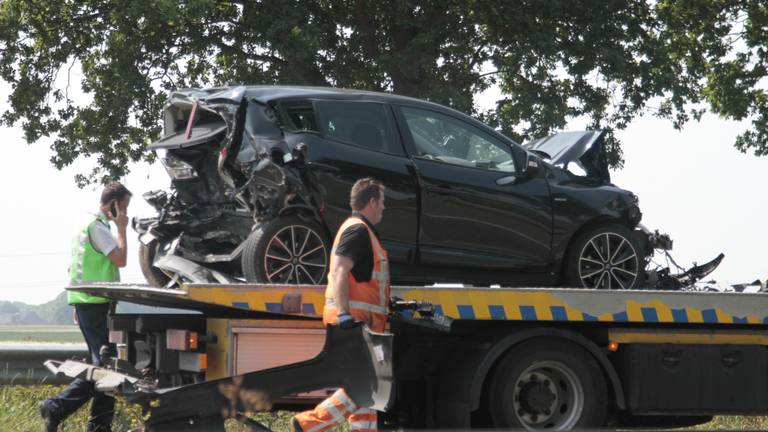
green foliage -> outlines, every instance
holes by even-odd
[[[0,386],[0,430],[7,432],[29,432],[43,430],[43,424],[39,415],[38,402],[56,394],[64,387],[47,385],[38,386]],[[117,432],[124,432],[137,429],[141,425],[142,417],[140,407],[118,399],[116,405],[112,431]],[[289,432],[289,420],[294,413],[287,411],[278,411],[270,413],[261,413],[251,416],[257,421],[277,432]],[[59,430],[63,432],[84,431],[90,406],[86,405],[79,410],[71,417],[61,424]],[[226,432],[247,432],[248,428],[234,420],[226,420]],[[332,432],[349,430],[346,426],[342,428],[333,429]]]
[[[52,396],[59,392],[64,387],[45,385],[37,386],[10,386],[0,387],[0,431],[17,432],[38,431],[43,429],[37,405],[39,401]],[[723,416],[714,418],[711,422],[691,428],[680,430],[768,430],[768,417],[748,416]],[[113,424],[113,431],[118,432],[128,431],[139,426],[141,421],[141,413],[138,406],[127,404],[122,400],[118,399],[116,406],[116,413]],[[273,431],[280,432],[289,432],[289,419],[295,413],[287,411],[278,411],[270,413],[261,413],[252,417]],[[87,420],[88,407],[86,405],[59,427],[62,432],[82,431]],[[244,432],[248,429],[234,420],[227,420],[226,427],[227,432]],[[341,428],[331,430],[344,432],[349,428],[345,425]]]
[[[42,400],[58,393],[64,387],[47,385],[38,386],[0,386],[0,430],[11,432],[27,432],[44,430],[43,423],[40,417],[38,403]],[[141,412],[138,406],[125,404],[124,401],[118,400],[113,425],[113,431],[122,432],[137,428],[141,423]],[[63,432],[78,432],[84,430],[88,418],[89,404],[79,410],[70,418],[60,425],[59,430]]]
[[[69,305],[67,302],[67,292],[63,291],[54,299],[48,302],[32,307],[33,310],[44,320],[49,324],[60,325],[69,325],[73,324],[73,319],[74,307]]]
[[[586,119],[591,128],[622,130],[637,116],[648,111],[671,120],[677,128],[700,117],[708,109],[726,118],[752,120],[752,128],[737,138],[736,147],[760,155],[768,153],[768,101],[765,90],[768,30],[768,8],[763,0],[715,0],[706,2],[566,0],[504,2],[483,0],[399,0],[388,2],[361,0],[222,2],[211,0],[172,1],[3,0],[0,4],[0,75],[14,89],[0,121],[7,125],[21,124],[30,143],[52,135],[55,167],[61,168],[84,156],[96,157],[100,168],[77,179],[80,184],[125,175],[127,162],[152,159],[145,151],[147,144],[160,135],[160,111],[169,89],[231,84],[303,84],[387,91],[427,99],[476,114],[520,141],[550,133],[576,118]],[[476,112],[474,95],[496,83],[505,94],[492,111]],[[620,143],[612,137],[610,159],[614,167],[621,164]],[[80,106],[72,101],[69,91],[80,87],[90,100]],[[82,68],[82,82],[70,83],[72,69]]]
[[[34,312],[44,321],[49,324],[56,325],[69,325],[73,323],[73,307],[67,304],[66,291],[62,291],[55,299],[40,305],[30,305],[20,302],[0,301],[0,314],[7,313],[16,313],[25,314],[30,312]]]
[[[714,430],[729,430],[733,431],[738,430],[744,431],[751,430],[764,430],[768,429],[768,417],[760,416],[715,416],[711,422],[688,429],[691,430],[705,430],[709,431]]]

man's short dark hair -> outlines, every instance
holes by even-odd
[[[384,191],[384,185],[379,181],[370,177],[366,177],[356,181],[352,188],[350,195],[350,206],[353,211],[358,211],[363,209],[371,199],[379,200],[382,196]]]
[[[102,192],[100,200],[101,204],[107,204],[114,200],[120,201],[127,196],[132,196],[132,194],[124,185],[117,181],[113,181],[106,185]]]

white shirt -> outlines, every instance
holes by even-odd
[[[96,251],[106,255],[110,253],[118,247],[117,239],[112,234],[108,226],[99,221],[91,226],[89,234],[91,244]],[[104,217],[104,215],[100,210],[93,216]]]

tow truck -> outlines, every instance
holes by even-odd
[[[506,428],[567,430],[600,427],[672,427],[705,423],[714,415],[767,415],[768,407],[768,297],[761,293],[442,286],[393,286],[392,318],[387,334],[375,334],[360,326],[348,331],[321,325],[324,286],[200,283],[186,283],[176,290],[124,284],[95,284],[72,286],[67,289],[111,298],[120,303],[110,319],[110,340],[118,345],[116,357],[105,351],[101,368],[76,360],[46,362],[52,373],[92,380],[98,389],[143,405],[147,431],[186,430],[223,430],[224,419],[236,418],[256,430],[265,430],[248,415],[294,402],[317,400],[333,387],[345,387],[354,399],[383,412],[379,420],[385,428]],[[119,312],[125,303],[153,307],[152,312]]]

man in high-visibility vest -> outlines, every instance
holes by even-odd
[[[370,178],[359,179],[353,186],[350,195],[350,203],[353,213],[340,227],[334,241],[330,262],[323,314],[323,323],[348,328],[356,321],[362,321],[373,331],[380,332],[385,331],[390,293],[389,274],[389,265],[386,252],[380,244],[379,236],[374,226],[381,221],[384,209],[384,186],[377,180]],[[351,432],[377,431],[377,413],[366,407],[358,407],[341,387],[313,410],[300,413],[290,420],[293,431],[322,432],[348,420]]]
[[[70,278],[71,284],[87,282],[116,282],[120,281],[119,268],[126,266],[127,256],[126,229],[128,221],[127,210],[132,194],[126,187],[118,182],[112,182],[105,187],[101,195],[98,213],[90,215],[73,239]],[[56,431],[59,424],[92,398],[91,410],[87,426],[87,432],[110,431],[114,408],[114,399],[102,393],[95,391],[93,383],[80,379],[75,379],[67,388],[57,395],[40,403],[40,412],[48,432]],[[110,305],[108,298],[89,295],[84,293],[68,292],[68,303],[74,306],[76,319],[88,347],[91,363],[99,366],[101,362],[99,352],[103,345],[109,346],[107,321]],[[113,236],[110,231],[110,219],[117,227],[117,238]]]

